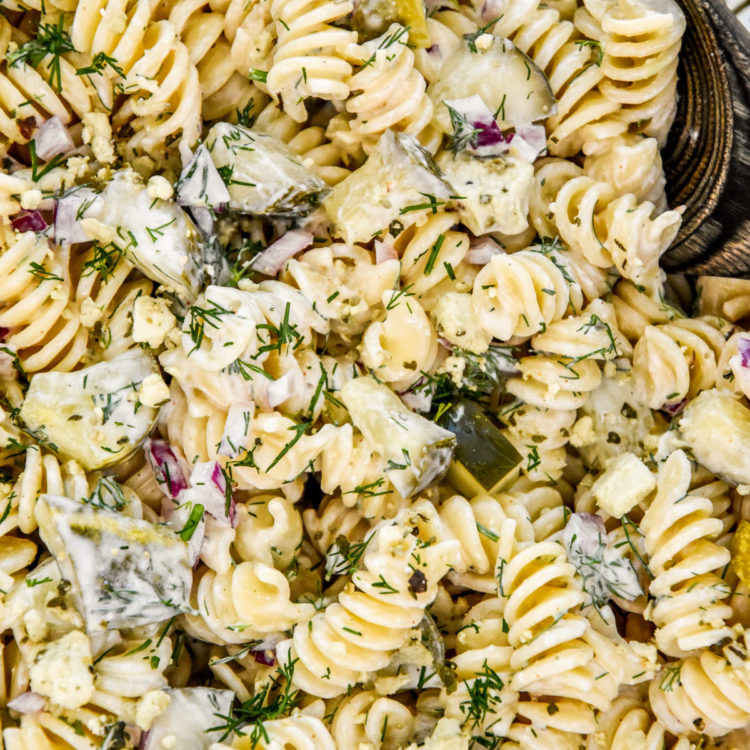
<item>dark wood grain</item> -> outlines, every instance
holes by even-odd
[[[679,68],[677,116],[663,153],[669,204],[686,206],[682,228],[671,248],[662,258],[662,266],[669,271],[731,276],[750,275],[750,35],[722,0],[679,0],[688,19]]]

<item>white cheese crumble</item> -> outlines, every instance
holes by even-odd
[[[83,115],[82,119],[83,123],[82,138],[84,143],[91,145],[95,159],[101,163],[106,164],[114,163],[116,156],[112,140],[112,132],[108,116],[104,113],[91,112]]]
[[[52,702],[66,709],[73,709],[81,707],[90,701],[95,691],[92,669],[92,656],[88,637],[80,631],[72,631],[61,638],[46,645],[40,649],[30,670],[31,690],[47,697]]]
[[[41,191],[37,189],[32,189],[24,191],[21,195],[20,200],[21,209],[29,210],[34,210],[41,204],[43,196]]]
[[[146,187],[147,196],[153,199],[157,199],[168,200],[172,198],[173,194],[173,188],[167,179],[160,175],[154,175],[149,180]]]
[[[592,491],[600,508],[616,518],[620,518],[645,498],[656,486],[656,478],[639,458],[632,453],[626,452],[616,457],[610,461],[605,471],[593,484]]]
[[[170,396],[168,387],[159,374],[154,373],[146,377],[142,382],[137,396],[143,405],[151,407],[155,407],[169,401]]]
[[[164,341],[166,336],[176,325],[176,319],[169,309],[168,303],[165,299],[141,296],[135,300],[133,311],[133,328],[132,333],[134,341],[138,343],[146,343],[152,348],[158,348]]]
[[[135,716],[135,722],[142,730],[149,730],[152,724],[158,716],[162,714],[169,705],[171,700],[170,696],[167,692],[160,690],[151,690],[141,697],[136,705]]]

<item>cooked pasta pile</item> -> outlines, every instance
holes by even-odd
[[[35,0],[1,0],[0,10],[0,721],[6,750],[417,750],[658,750],[750,748],[750,467],[750,281],[665,276],[658,262],[679,231],[681,207],[668,207],[660,153],[675,115],[677,67],[685,17],[674,0],[431,0]]]

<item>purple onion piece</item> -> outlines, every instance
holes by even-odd
[[[22,714],[31,714],[41,712],[45,707],[45,702],[44,697],[35,692],[27,691],[17,696],[7,703],[7,707]]]
[[[477,138],[476,147],[478,148],[510,143],[513,137],[512,134],[505,136],[502,132],[494,119],[487,121],[474,121],[472,124],[477,131]]]
[[[75,145],[69,132],[63,123],[57,116],[53,116],[42,123],[38,128],[34,140],[37,158],[47,161],[58,155],[68,153],[74,149]]]
[[[7,337],[10,332],[10,329],[5,327],[0,327],[0,343],[5,343]]]
[[[174,499],[184,490],[188,488],[188,481],[183,472],[179,458],[175,451],[167,442],[162,440],[148,439],[144,445],[146,456],[155,474],[161,489],[167,497]]]
[[[674,416],[680,414],[684,408],[687,402],[687,398],[683,398],[682,400],[674,404],[666,404],[662,406],[661,410],[671,416]]]
[[[740,354],[741,364],[742,368],[750,368],[750,338],[739,337],[738,340],[738,353]]]
[[[47,229],[48,225],[39,211],[35,210],[30,211],[26,210],[22,210],[11,219],[11,225],[16,231],[23,232],[41,232]]]
[[[257,651],[253,650],[252,654],[255,661],[266,666],[274,666],[276,662],[275,651],[268,649],[262,649]]]

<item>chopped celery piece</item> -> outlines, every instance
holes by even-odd
[[[329,186],[302,162],[300,156],[283,142],[271,136],[229,123],[221,122],[213,126],[206,137],[205,144],[219,173],[227,187],[230,196],[229,207],[241,213],[287,217],[305,216],[315,209],[330,190]]]
[[[502,433],[500,429],[478,403],[465,399],[460,399],[440,418],[440,424],[456,435],[457,443],[454,458],[448,473],[448,481],[458,490],[469,497],[481,494],[496,494],[517,477],[522,458],[518,452]]]
[[[427,151],[411,135],[387,130],[380,138],[365,164],[336,185],[323,204],[329,219],[334,225],[336,233],[348,243],[367,241],[396,221],[406,225],[428,212],[435,212],[447,202],[454,191]]]
[[[479,95],[492,113],[502,131],[516,125],[527,124],[553,115],[556,110],[556,100],[544,73],[532,60],[508,40],[488,35],[488,46],[481,43],[483,37],[473,42],[462,44],[444,64],[440,79],[429,87],[428,91],[435,108],[435,120],[444,133],[451,134],[453,130],[449,110],[443,102]]]
[[[409,497],[425,489],[441,479],[447,471],[457,439],[451,433],[428,419],[410,411],[390,388],[369,377],[360,377],[345,383],[340,392],[340,397],[350,414],[352,421],[375,451],[386,458],[386,475],[402,497]]]
[[[152,428],[158,414],[158,409],[144,405],[139,399],[140,385],[148,376],[158,374],[159,370],[153,357],[139,349],[123,353],[114,358],[71,373],[57,372],[42,372],[34,375],[19,415],[28,429],[34,436],[57,452],[78,461],[89,471],[121,462],[133,453]]]
[[[71,582],[74,599],[85,621],[88,632],[144,625],[165,620],[179,613],[192,611],[189,602],[193,571],[188,556],[188,545],[166,526],[123,516],[119,513],[56,495],[41,495],[35,507],[35,513],[42,539],[55,558],[64,578]]]

